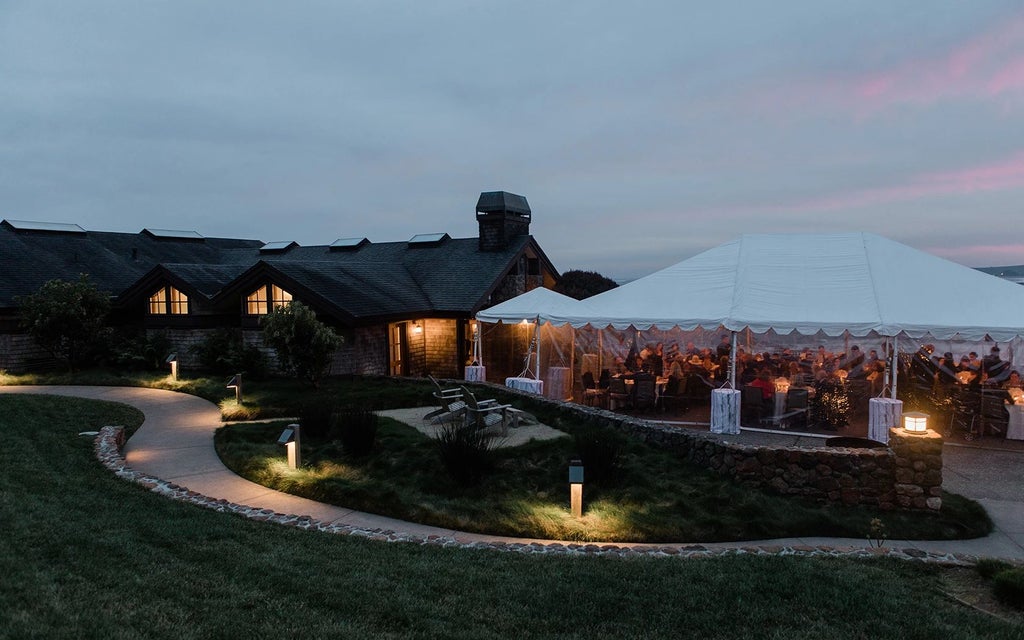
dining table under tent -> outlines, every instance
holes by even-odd
[[[886,372],[896,372],[899,355],[915,354],[923,343],[934,344],[938,353],[968,344],[980,349],[1001,343],[1012,365],[1021,355],[1024,332],[1024,287],[871,233],[835,233],[827,234],[746,234],[647,276],[579,302],[540,288],[476,314],[478,322],[518,324],[526,354],[531,356],[518,376],[543,381],[551,368],[568,369],[570,377],[605,368],[617,354],[631,355],[648,342],[691,341],[714,347],[727,335],[731,360],[713,400],[710,422],[712,431],[738,433],[740,412],[735,361],[738,348],[817,344],[849,345],[853,340],[877,345],[889,362]],[[887,378],[871,408],[887,406],[880,420],[890,422],[900,419],[897,378]],[[878,432],[887,434],[887,425],[878,424]]]

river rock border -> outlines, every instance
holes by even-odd
[[[224,513],[231,513],[252,520],[335,534],[346,535],[384,542],[417,544],[453,548],[500,551],[527,554],[543,554],[581,555],[616,558],[651,557],[680,558],[709,558],[727,556],[771,556],[867,558],[883,557],[953,566],[969,566],[975,564],[978,558],[970,555],[928,552],[913,548],[889,548],[810,546],[806,545],[782,546],[745,546],[740,543],[733,547],[711,549],[699,544],[626,544],[551,542],[462,541],[450,536],[420,536],[389,530],[357,527],[318,520],[306,515],[286,514],[206,496],[165,480],[137,472],[128,465],[123,455],[125,439],[124,427],[118,426],[103,426],[95,440],[94,449],[98,460],[119,478],[139,485],[161,496]]]

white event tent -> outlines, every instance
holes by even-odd
[[[746,235],[625,285],[587,299],[585,309],[567,313],[556,307],[537,315],[551,322],[593,327],[684,329],[723,327],[732,331],[763,332],[840,335],[847,331],[856,337],[874,332],[881,336],[931,337],[949,339],[1006,341],[1024,335],[1024,287],[869,233]]]
[[[734,349],[737,332],[841,336],[872,336],[890,338],[1006,342],[1024,337],[1024,290],[1022,286],[870,233],[745,235],[642,278],[579,302],[540,288],[477,314],[477,319],[486,322],[529,321],[579,329],[716,331],[723,328],[732,332]]]

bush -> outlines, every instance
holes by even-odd
[[[377,414],[369,410],[357,408],[347,408],[340,411],[333,416],[333,433],[335,438],[341,441],[343,450],[349,455],[357,457],[363,457],[369,455],[372,451],[376,440],[378,428],[378,418]]]
[[[574,437],[577,453],[583,462],[585,482],[608,486],[618,481],[621,471],[622,454],[624,447],[621,437],[615,433],[605,430],[591,428],[578,432]]]
[[[239,330],[219,329],[210,334],[193,349],[199,360],[202,369],[211,373],[223,375],[232,375],[240,372],[253,379],[260,379],[266,376],[267,368],[266,358],[260,349],[252,345],[246,345]]]
[[[435,437],[443,465],[453,480],[461,486],[470,487],[478,485],[484,476],[493,466],[493,451],[490,437],[484,434],[483,430],[465,427],[459,419],[444,424]]]
[[[331,430],[334,408],[329,402],[312,401],[302,406],[299,419],[303,436],[312,440],[326,440]]]
[[[263,337],[264,343],[276,351],[281,369],[290,373],[297,378],[311,383],[314,388],[319,387],[319,382],[332,362],[334,352],[342,345],[343,339],[330,327],[319,320],[313,310],[299,302],[294,301],[286,305],[277,307],[262,319]]]
[[[1014,567],[1007,562],[999,560],[987,558],[982,558],[976,563],[975,568],[979,575],[986,579],[991,579],[997,574]]]
[[[1024,567],[1017,567],[1019,568],[1008,569],[994,575],[994,590],[995,594],[1000,600],[1006,604],[1019,609],[1024,609]]]
[[[132,334],[127,332],[120,332],[114,336],[110,351],[110,360],[115,366],[132,370],[147,370],[154,371],[165,369],[169,370],[166,359],[173,349],[172,341],[165,334],[160,332]]]
[[[88,363],[95,362],[96,358],[106,350],[110,330],[105,324],[110,308],[110,294],[98,290],[83,273],[77,282],[68,282],[57,279],[46,282],[35,294],[14,298],[20,307],[22,325],[37,344],[68,364],[69,369],[73,371]]]

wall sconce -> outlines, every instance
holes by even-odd
[[[235,390],[236,402],[238,405],[242,405],[242,374],[238,373],[228,381],[226,388]]]
[[[423,329],[422,325],[418,322],[414,322],[412,329],[413,334],[418,335],[419,335],[423,333]]]
[[[921,412],[908,412],[903,415],[904,430],[913,433],[922,433],[927,431],[927,424],[928,414]]]
[[[582,517],[582,500],[584,473],[584,469],[582,461],[578,459],[570,460],[569,471],[570,494],[571,510],[573,517],[578,518]]]
[[[295,470],[301,465],[300,440],[300,424],[290,424],[283,430],[276,444],[285,445],[287,454],[287,462],[290,469]]]
[[[176,353],[172,353],[167,356],[165,363],[170,365],[171,374],[171,378],[174,382],[178,380],[178,364],[177,357]]]

